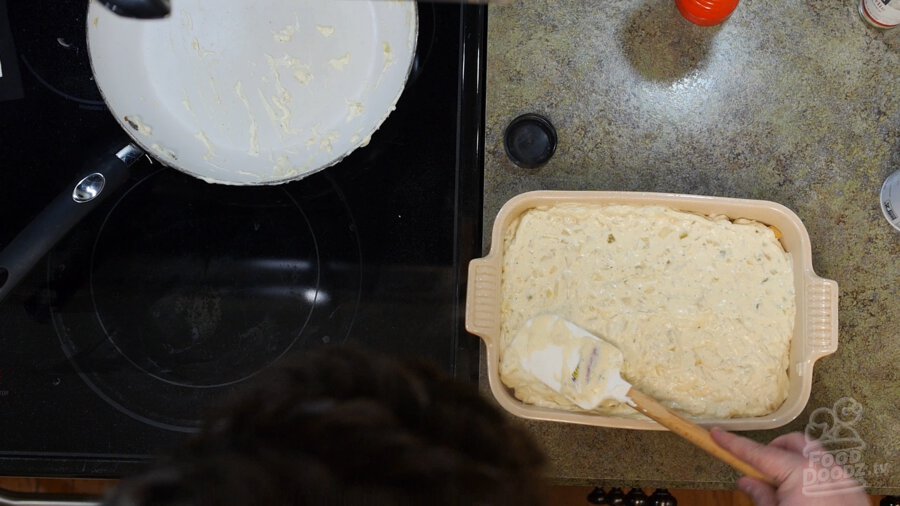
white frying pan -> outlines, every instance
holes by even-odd
[[[271,184],[297,179],[334,164],[367,141],[390,113],[402,93],[415,51],[417,26],[416,3],[348,0],[178,0],[168,18],[150,21],[120,17],[93,1],[88,11],[88,40],[95,79],[115,117],[141,147],[163,163],[210,182],[229,184]]]
[[[134,142],[120,146],[57,198],[0,253],[0,301],[64,235],[127,178],[127,168],[146,152],[161,163],[213,183],[240,185],[274,184],[299,179],[336,163],[364,144],[392,111],[403,90],[415,53],[418,20],[415,2],[368,0],[181,0],[173,4],[171,16],[157,20],[142,20],[120,17],[92,0],[88,12],[88,45],[95,79],[111,112]]]

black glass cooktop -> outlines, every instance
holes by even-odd
[[[409,81],[396,109],[366,146],[332,168],[293,183],[265,188],[211,185],[144,159],[132,167],[127,185],[75,227],[0,305],[0,474],[113,476],[128,472],[196,429],[201,412],[287,355],[340,343],[353,343],[392,353],[431,359],[462,380],[476,381],[478,343],[461,328],[466,263],[480,251],[482,89],[485,10],[478,7],[422,3],[417,54]],[[0,244],[1,249],[58,193],[69,187],[97,152],[124,140],[91,78],[84,36],[84,0],[0,1]]]

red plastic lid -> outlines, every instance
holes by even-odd
[[[737,7],[739,0],[675,0],[676,6],[685,19],[700,26],[712,26],[720,23],[726,20]]]

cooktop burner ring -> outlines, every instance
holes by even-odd
[[[16,30],[14,34],[23,68],[44,88],[65,100],[77,104],[79,108],[94,111],[106,110],[105,102],[93,78],[86,37],[86,26],[87,6],[76,2],[70,3],[44,0],[29,2],[11,2],[9,6],[12,25]],[[18,22],[18,19],[43,19],[39,28]],[[53,12],[54,16],[47,16],[47,12]]]
[[[280,342],[280,346],[266,349],[267,353],[262,362],[256,361],[249,367],[213,381],[201,381],[188,378],[179,379],[168,374],[166,365],[159,362],[160,353],[156,353],[157,357],[147,357],[145,350],[135,349],[131,335],[125,335],[108,326],[103,315],[103,300],[98,296],[95,281],[95,261],[110,220],[121,203],[126,201],[128,195],[155,173],[140,181],[123,194],[107,214],[100,227],[92,248],[90,266],[90,291],[98,322],[106,337],[120,354],[134,367],[157,380],[177,386],[193,388],[218,388],[241,382],[254,376],[267,366],[276,361],[291,349],[302,334],[311,317],[319,291],[320,278],[319,265],[320,261],[318,244],[308,218],[298,203],[286,192],[287,197],[302,217],[312,245],[312,265],[315,273],[312,287],[303,288],[303,296],[310,305],[301,325],[294,335]],[[216,287],[207,286],[203,280],[190,280],[199,283],[194,293],[177,286],[167,288],[165,296],[175,299],[156,303],[163,308],[156,308],[152,313],[153,319],[162,321],[170,327],[177,327],[180,322],[168,316],[167,311],[178,312],[189,320],[191,339],[174,341],[158,334],[146,336],[161,344],[165,351],[176,354],[196,348],[198,341],[202,344],[203,334],[211,331],[222,317],[221,299],[224,294]],[[213,337],[228,339],[237,334],[233,327],[225,330],[226,336],[218,335]],[[205,228],[202,224],[194,223],[188,228],[195,230]],[[217,354],[192,358],[221,359]],[[210,266],[207,258],[204,275],[209,275]],[[257,331],[252,337],[268,338]],[[189,280],[172,280],[176,283],[185,283]],[[170,328],[159,328],[164,335]],[[263,226],[258,223],[253,223],[255,229]],[[257,348],[243,353],[253,353]],[[136,312],[129,312],[130,318]]]
[[[60,254],[51,254],[48,274],[51,285],[77,286],[75,293],[58,292],[50,313],[64,352],[86,385],[108,404],[137,421],[171,431],[194,431],[199,424],[201,410],[229,394],[243,382],[291,352],[345,341],[351,332],[360,303],[362,282],[361,251],[355,219],[337,182],[325,173],[292,184],[263,187],[233,187],[211,185],[169,169],[161,169],[135,182],[107,211],[73,232],[72,239],[83,245],[79,248],[62,245]],[[138,254],[161,234],[179,238],[158,226],[167,220],[165,208],[178,207],[178,197],[187,197],[182,210],[224,195],[232,205],[248,197],[249,213],[276,219],[266,233],[266,221],[259,223],[259,231],[267,238],[255,253],[235,257],[228,268],[216,270],[216,255],[199,262],[216,284],[227,272],[241,280],[259,280],[251,289],[251,300],[261,299],[242,316],[247,321],[270,314],[270,325],[253,335],[245,346],[227,333],[238,333],[234,319],[228,320],[226,306],[235,307],[235,301],[221,300],[222,314],[212,315],[212,306],[203,306],[205,294],[193,297],[146,274],[179,267],[181,255],[154,254],[158,265],[142,267]],[[141,327],[159,318],[160,328],[184,329],[183,323],[199,316],[199,332],[210,332],[219,340],[240,344],[237,355],[206,342],[214,353],[190,355],[190,349],[173,349],[188,342],[183,338],[150,333],[129,341]],[[252,220],[227,220],[236,213],[217,206],[200,212],[203,217],[228,221],[230,236],[252,233]],[[174,352],[187,353],[191,361],[166,363],[161,371],[143,357],[167,359],[156,345],[168,338]],[[287,211],[304,235],[284,232],[284,220],[277,219]],[[229,361],[257,352],[256,358],[231,371]],[[188,233],[179,237],[203,235],[197,223],[186,217]],[[176,321],[163,313],[179,305],[185,313]],[[178,276],[179,283],[197,287],[198,278]],[[124,241],[114,232],[115,228],[128,231]],[[66,258],[69,251],[80,251],[81,258]],[[148,201],[158,204],[137,215]],[[196,244],[187,243],[183,251],[196,251]],[[238,271],[242,266],[252,270],[252,276]],[[227,329],[213,328],[219,319]],[[308,246],[296,247],[303,237]],[[147,293],[141,298],[134,295],[137,290]],[[124,275],[116,269],[126,267]],[[207,357],[210,367],[203,369]],[[199,377],[184,375],[199,372]],[[233,292],[225,296],[241,297]]]

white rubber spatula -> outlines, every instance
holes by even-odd
[[[593,409],[606,400],[616,400],[627,404],[743,474],[774,485],[773,480],[715,443],[707,430],[677,415],[621,378],[621,369],[625,358],[618,348],[572,323],[554,315],[543,315],[529,320],[511,342],[505,353],[504,361],[513,360],[521,369],[583,409]]]

